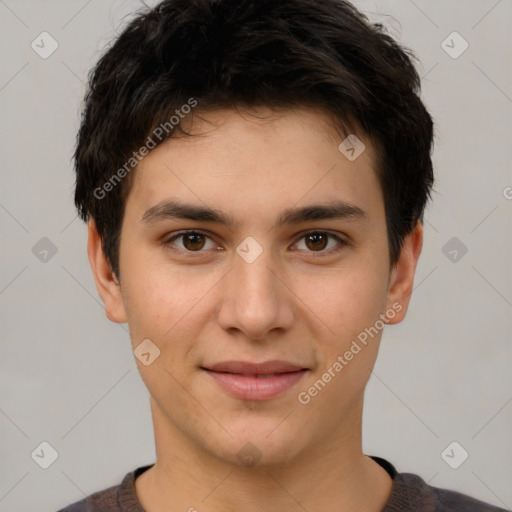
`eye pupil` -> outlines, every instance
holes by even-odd
[[[200,249],[204,246],[204,237],[202,234],[194,233],[183,235],[184,245],[187,249],[192,251]]]
[[[327,238],[325,234],[319,233],[316,233],[308,235],[307,236],[306,238],[308,247],[315,250],[319,249],[321,250],[325,248],[327,244]],[[308,244],[310,243],[314,244],[311,246]]]

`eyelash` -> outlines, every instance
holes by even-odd
[[[346,240],[333,233],[325,231],[313,230],[303,234],[296,243],[297,243],[310,235],[316,234],[325,235],[336,240],[340,244],[336,248],[328,250],[312,251],[306,251],[315,257],[321,257],[327,255],[331,255],[339,252],[346,248],[350,243]],[[168,249],[174,251],[172,252],[185,253],[193,257],[197,257],[202,256],[205,251],[203,250],[195,251],[191,251],[184,249],[178,249],[171,243],[187,235],[196,234],[204,236],[210,239],[212,238],[205,232],[198,230],[184,230],[186,231],[181,231],[175,234],[170,238],[164,240],[163,245]]]

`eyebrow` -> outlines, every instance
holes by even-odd
[[[225,225],[230,228],[238,224],[231,215],[214,208],[184,203],[173,199],[166,199],[151,207],[143,214],[141,221],[148,224],[171,219],[185,219],[195,221],[211,222]],[[344,201],[331,201],[326,203],[310,205],[304,207],[288,209],[282,212],[277,221],[277,225],[284,225],[297,224],[309,221],[331,219],[362,220],[368,222],[369,218],[368,214],[358,206]]]

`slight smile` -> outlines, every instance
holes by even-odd
[[[228,361],[201,368],[224,390],[236,398],[244,400],[265,400],[277,397],[297,384],[309,369],[289,362],[275,360],[261,363],[255,363],[239,361]]]

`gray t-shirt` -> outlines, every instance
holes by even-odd
[[[457,492],[430,486],[418,475],[407,473],[398,473],[392,464],[382,458],[371,456],[371,458],[381,465],[390,475],[393,481],[391,495],[382,512],[506,512],[506,509],[498,508]],[[146,512],[138,501],[135,490],[135,479],[153,465],[139,467],[133,472],[128,473],[120,484],[96,493],[62,509],[57,512]]]

